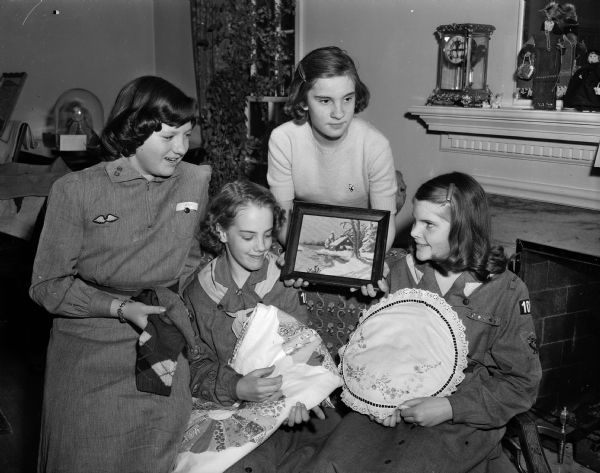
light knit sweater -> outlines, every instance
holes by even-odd
[[[296,199],[309,202],[389,210],[393,216],[396,212],[395,196],[397,189],[394,162],[389,142],[380,132],[367,122],[359,118],[354,117],[344,138],[335,148],[331,149],[320,146],[314,138],[309,123],[299,124],[292,121],[287,122],[274,129],[269,139],[268,166],[267,180],[271,190],[277,200],[282,203]]]

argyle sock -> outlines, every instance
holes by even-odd
[[[137,390],[165,396],[170,396],[171,387],[177,364],[177,359],[185,345],[184,337],[177,327],[165,321],[157,314],[150,314],[148,318],[148,324],[140,336],[137,348],[136,371],[136,380]]]

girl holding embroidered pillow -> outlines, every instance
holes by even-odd
[[[370,471],[412,471],[486,472],[488,463],[500,455],[500,444],[507,422],[514,416],[529,409],[535,401],[541,373],[527,287],[516,275],[506,269],[506,259],[503,248],[491,246],[490,219],[485,192],[473,178],[465,174],[454,172],[431,179],[418,189],[413,200],[413,223],[411,234],[414,241],[414,252],[390,264],[389,281],[380,281],[380,290],[393,292],[406,288],[416,288],[432,292],[443,298],[457,314],[464,327],[468,348],[465,377],[454,392],[444,397],[421,397],[405,401],[387,418],[379,420],[354,412],[347,415],[332,434],[308,471],[315,472],[336,471],[342,473]]]
[[[353,60],[341,48],[331,46],[316,49],[308,54],[299,62],[292,80],[286,110],[294,120],[284,123],[272,131],[269,142],[267,179],[271,190],[279,203],[286,212],[291,212],[294,199],[336,205],[387,210],[394,216],[404,202],[403,194],[397,195],[398,186],[392,153],[388,140],[368,122],[355,116],[367,107],[370,96],[368,88],[360,79]],[[387,240],[387,249],[392,246],[395,236],[395,227],[392,217]],[[284,225],[279,239],[284,245],[287,229]]]

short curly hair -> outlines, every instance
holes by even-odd
[[[101,140],[105,153],[105,160],[113,160],[123,156],[130,156],[155,132],[160,131],[163,123],[177,128],[189,122],[195,125],[197,113],[196,101],[186,95],[178,88],[163,78],[152,76],[142,76],[131,81],[122,88],[117,97],[101,136]]]
[[[443,270],[452,272],[469,271],[475,274],[479,280],[485,281],[490,274],[502,273],[506,270],[507,259],[501,246],[491,246],[491,220],[486,193],[478,182],[470,175],[458,172],[453,172],[435,177],[421,185],[414,196],[414,201],[426,201],[442,205],[449,205],[451,223],[449,238],[450,253],[446,261],[437,263]]]
[[[340,76],[348,76],[354,81],[356,98],[355,107],[355,114],[363,111],[368,105],[370,97],[369,88],[360,80],[354,61],[345,51],[335,46],[328,46],[313,50],[309,53],[298,63],[291,82],[289,96],[284,110],[296,120],[301,121],[307,119],[308,113],[306,109],[307,94],[318,79]]]
[[[273,236],[275,237],[285,221],[285,212],[279,205],[270,191],[264,187],[248,180],[238,180],[225,184],[210,202],[206,217],[201,226],[200,233],[201,244],[212,253],[217,255],[223,253],[225,246],[220,240],[217,229],[217,225],[224,229],[228,229],[233,224],[238,213],[241,209],[251,204],[261,208],[270,208],[273,212]]]

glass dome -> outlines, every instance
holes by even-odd
[[[100,144],[99,138],[104,122],[103,108],[99,100],[94,94],[87,90],[79,88],[66,90],[58,99],[54,108],[54,118],[57,149],[64,151],[82,151],[99,148]]]

